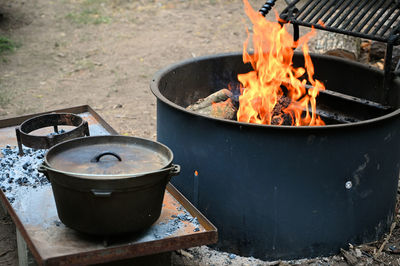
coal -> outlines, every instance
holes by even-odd
[[[51,136],[65,133],[66,131],[64,129],[60,129],[60,130],[57,131],[59,132],[53,132],[47,135],[50,136]]]
[[[43,161],[46,150],[39,150],[23,147],[24,155],[19,156],[17,147],[8,145],[0,150],[2,157],[0,157],[0,164],[2,168],[0,175],[0,187],[3,192],[11,204],[14,204],[19,187],[29,187],[33,189],[43,186],[51,185],[45,176],[37,171],[38,167]]]

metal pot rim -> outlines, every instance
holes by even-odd
[[[159,142],[143,138],[129,136],[113,135],[103,135],[99,136],[92,136],[76,138],[62,142],[50,148],[47,152],[45,156],[43,165],[41,167],[46,168],[44,169],[60,173],[66,175],[81,179],[100,180],[117,180],[131,178],[136,178],[138,177],[165,171],[172,171],[176,167],[172,164],[173,158],[173,154],[172,150],[165,145]],[[133,139],[137,140],[154,145],[157,145],[165,149],[168,154],[168,162],[162,167],[158,169],[136,173],[128,174],[106,174],[102,175],[96,174],[92,174],[73,172],[65,171],[52,167],[48,160],[48,156],[57,149],[72,142],[78,142],[87,139],[95,139],[93,138],[128,139]]]

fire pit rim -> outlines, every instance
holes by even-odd
[[[295,126],[273,125],[257,124],[235,121],[226,119],[216,118],[190,111],[166,98],[160,91],[158,88],[158,84],[165,74],[173,71],[173,70],[185,65],[202,61],[219,58],[234,56],[242,56],[242,52],[231,52],[229,53],[221,53],[202,56],[186,59],[167,66],[159,70],[154,74],[150,84],[150,88],[154,96],[169,106],[189,114],[216,121],[228,123],[234,125],[249,127],[267,128],[279,130],[322,130],[336,128],[346,128],[350,127],[370,125],[374,123],[378,123],[396,116],[396,115],[400,115],[400,108],[382,116],[357,122],[353,122],[346,124],[338,124],[318,126]],[[380,73],[383,77],[383,71],[358,62],[351,62],[355,64],[359,67]],[[310,53],[311,57],[332,58],[332,56]],[[335,57],[335,60],[346,63],[350,61],[339,57]],[[295,53],[301,54],[296,51]]]

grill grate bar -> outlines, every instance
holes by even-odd
[[[384,7],[379,11],[373,20],[369,25],[364,31],[363,33],[366,34],[368,34],[370,31],[375,25],[384,14],[386,10],[390,7],[391,3],[390,1],[386,1],[386,3]],[[385,2],[385,0],[382,1]],[[360,30],[361,32],[361,29]]]
[[[335,4],[334,8],[325,16],[325,19],[323,18],[324,14],[325,13],[321,12],[319,19],[323,21],[333,20],[334,18],[332,17],[336,10],[343,4],[345,0],[341,0],[337,1],[331,1],[331,5],[334,4]],[[313,22],[316,24],[320,20],[317,20]]]
[[[296,13],[299,14],[303,13],[308,6],[312,3],[312,0],[309,0],[305,5],[300,8],[300,10]],[[295,4],[301,0],[297,0],[291,3],[292,8],[293,7],[294,7]]]
[[[326,5],[329,0],[323,0],[319,6],[317,7],[319,8],[315,8],[313,12],[310,15],[310,20],[306,20],[307,22],[311,22],[312,19],[318,15],[318,13],[321,13],[321,9],[325,6],[326,6]]]
[[[394,12],[396,10],[397,6],[392,6],[390,9],[382,19],[378,25],[377,25],[375,29],[372,33],[373,35],[377,35],[378,32],[389,18]]]
[[[312,5],[308,5],[309,6],[309,7],[306,12],[303,12],[302,16],[298,19],[304,20],[302,21],[306,21],[306,19],[313,11],[318,5],[321,1],[322,0],[316,0],[312,1],[308,1],[310,2],[307,4],[311,4],[312,2]],[[317,9],[316,9],[317,11],[319,10]]]
[[[366,17],[365,17],[368,13],[368,12],[364,14],[365,15],[359,17],[355,23],[351,26],[349,30],[354,30],[354,29],[358,24],[358,26],[356,29],[359,33],[372,18],[375,15],[379,8],[383,7],[382,6],[385,2],[385,0],[382,1],[376,1],[375,4],[376,4],[374,9],[372,9],[373,5],[372,4],[371,9],[373,10],[369,11],[369,15]],[[364,20],[360,25],[360,23],[363,18]],[[374,3],[373,1],[372,3]]]
[[[387,24],[383,29],[379,35],[383,36],[387,31],[389,29],[390,29],[394,22],[399,18],[400,14],[400,10],[398,9],[396,9],[397,12],[396,13],[393,17]]]
[[[329,27],[331,27],[341,15],[348,7],[351,3],[351,1],[346,1],[340,5],[342,6],[341,9],[337,12],[338,13],[331,18],[333,19],[329,19],[329,17],[326,25]]]
[[[348,8],[347,9],[344,13],[340,14],[339,13],[340,18],[339,20],[334,27],[340,28],[344,30],[345,30],[345,27],[340,27],[343,22],[347,19],[350,21],[352,20],[351,17],[348,18],[349,15],[354,12],[355,7],[362,1],[360,0],[356,0],[358,1],[354,1],[350,2],[352,3],[350,7]]]
[[[339,4],[340,6],[340,2],[342,2],[345,0],[342,0],[337,2],[331,1],[329,4],[325,5],[325,8],[321,10],[320,14],[317,16],[315,18],[312,22],[313,23],[318,23],[321,19],[322,21],[323,16],[327,14],[327,13],[335,4],[337,5]],[[333,13],[327,16],[328,17],[330,17],[334,12],[336,8],[335,8],[330,12]]]
[[[378,1],[369,1],[369,3],[363,12],[363,10],[364,8],[368,2],[367,1],[363,1],[363,4],[360,5],[354,13],[354,20],[348,20],[345,26],[346,30],[349,25],[351,26],[347,29],[351,31],[363,20],[375,3],[380,2]],[[370,16],[372,13],[373,12],[370,12]],[[364,22],[366,21],[365,19]],[[352,23],[351,25],[349,24]]]

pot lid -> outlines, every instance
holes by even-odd
[[[56,170],[69,173],[96,175],[102,176],[109,175],[130,175],[141,174],[158,170],[166,167],[171,164],[173,157],[172,151],[163,144],[149,140],[140,138],[125,136],[93,136],[78,138],[63,142],[53,147],[47,152],[45,160],[48,166]]]

